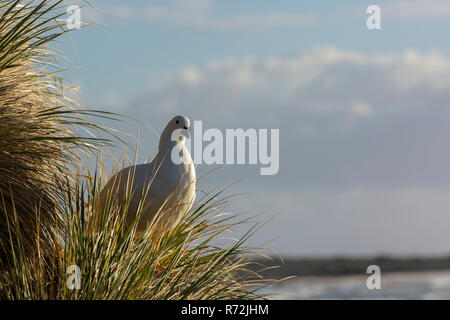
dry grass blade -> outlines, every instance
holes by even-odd
[[[228,198],[219,198],[221,193],[206,195],[174,228],[161,228],[159,223],[152,224],[142,236],[136,237],[136,223],[126,224],[127,206],[110,201],[99,211],[94,204],[102,185],[100,169],[92,171],[80,162],[81,154],[98,156],[112,141],[100,137],[106,133],[114,141],[121,141],[114,131],[86,119],[91,116],[117,120],[118,114],[93,110],[81,110],[68,97],[68,90],[59,74],[58,56],[49,46],[50,42],[67,33],[66,26],[58,22],[63,13],[63,1],[42,0],[20,5],[22,1],[0,0],[0,299],[252,299],[263,298],[254,292],[266,283],[247,270],[249,256],[255,254],[255,250],[245,247],[245,242],[256,229],[252,228],[227,248],[218,247],[217,240],[222,234],[247,221],[221,212]],[[73,264],[81,269],[81,287],[73,291],[67,284],[67,270]],[[161,216],[171,216],[168,212],[160,212]],[[102,170],[103,163],[97,163]]]
[[[2,1],[0,5],[0,193],[2,202],[0,208],[0,269],[7,269],[14,264],[14,248],[18,248],[19,242],[24,255],[29,259],[48,257],[58,245],[55,227],[62,222],[62,197],[61,185],[65,184],[69,169],[77,165],[77,152],[88,152],[108,142],[104,140],[77,136],[71,130],[72,126],[89,128],[96,127],[82,116],[88,111],[78,112],[75,106],[66,96],[67,91],[57,71],[58,63],[48,43],[69,31],[55,19],[63,14],[57,10],[62,5],[62,1],[31,1],[24,5],[20,5],[21,1]],[[34,257],[37,246],[43,257]],[[8,221],[18,223],[15,228],[8,227]],[[53,65],[53,71],[46,71],[44,66]],[[54,262],[45,261],[45,268]]]

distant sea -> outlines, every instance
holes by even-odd
[[[381,281],[381,289],[368,289],[366,285],[367,276],[325,276],[319,277],[315,276],[301,277],[286,281],[282,284],[267,288],[261,293],[273,293],[272,299],[409,299],[450,299],[450,271],[431,271],[429,272],[394,272],[382,274]]]

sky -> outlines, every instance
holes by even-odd
[[[252,245],[262,244],[283,255],[300,256],[371,255],[438,255],[450,253],[450,150],[448,144],[450,133],[450,44],[446,39],[445,30],[450,30],[450,2],[442,0],[340,1],[255,0],[239,1],[185,0],[143,1],[91,0],[93,7],[82,7],[82,21],[94,21],[99,24],[72,33],[71,39],[61,46],[69,57],[66,77],[78,86],[82,105],[123,114],[143,122],[160,132],[170,118],[179,113],[202,122],[204,129],[251,128],[280,129],[280,171],[274,176],[261,176],[256,165],[231,165],[223,167],[198,181],[199,190],[207,190],[235,183],[229,193],[247,193],[231,199],[229,210],[247,216],[263,212],[261,220],[272,218],[251,240]],[[155,155],[158,137],[143,125],[130,121],[108,124],[139,137],[141,145],[139,161]],[[369,30],[366,25],[368,5],[377,4],[381,10],[381,29]],[[198,175],[211,171],[215,166],[198,165]]]

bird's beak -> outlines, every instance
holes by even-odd
[[[182,136],[183,135],[188,139],[190,139],[191,138],[190,133],[187,127],[184,127],[182,132]]]

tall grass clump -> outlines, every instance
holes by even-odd
[[[221,193],[207,194],[196,203],[179,224],[164,231],[150,227],[142,236],[136,236],[136,224],[128,225],[124,223],[127,207],[111,203],[98,212],[94,204],[97,196],[103,186],[101,169],[92,169],[81,161],[83,155],[97,155],[116,138],[112,133],[109,141],[96,137],[111,132],[92,121],[90,116],[111,117],[111,113],[81,110],[69,97],[71,93],[60,74],[59,55],[49,45],[68,32],[63,19],[65,8],[63,1],[44,0],[27,2],[7,0],[0,0],[0,299],[245,299],[262,298],[254,291],[264,283],[257,274],[247,271],[249,256],[256,252],[245,246],[245,242],[254,230],[250,230],[224,248],[217,243],[218,238],[246,221],[242,221],[236,216],[222,213],[227,198],[221,197]],[[80,269],[80,281],[70,287],[70,265]],[[104,217],[98,227],[98,216]],[[84,130],[91,135],[79,134]],[[100,134],[92,136],[92,130]],[[100,161],[97,168],[103,168]]]
[[[20,1],[0,1],[0,258],[0,269],[8,271],[17,266],[19,253],[28,259],[34,259],[38,249],[43,256],[38,259],[48,259],[57,247],[58,226],[61,224],[63,211],[61,186],[71,179],[69,171],[72,166],[77,163],[75,148],[82,150],[91,150],[96,141],[77,136],[69,129],[72,124],[89,127],[89,123],[84,121],[72,102],[66,96],[68,90],[63,84],[58,72],[60,68],[56,55],[49,46],[50,42],[67,32],[63,24],[56,22],[61,15],[61,1],[31,1],[25,5]],[[52,262],[46,260],[46,267]]]
[[[102,299],[248,299],[263,298],[253,291],[265,284],[255,273],[247,271],[250,256],[259,252],[243,245],[255,230],[255,226],[239,238],[229,241],[229,245],[225,247],[218,246],[217,240],[230,235],[228,233],[240,225],[250,221],[240,219],[235,215],[223,212],[229,198],[221,196],[222,191],[214,193],[206,193],[175,227],[166,229],[162,232],[160,225],[155,220],[142,235],[137,236],[137,221],[140,215],[131,226],[125,222],[128,208],[110,202],[101,213],[93,211],[96,191],[101,185],[95,175],[89,181],[89,186],[77,185],[80,195],[84,195],[86,190],[92,193],[87,196],[92,206],[85,206],[82,197],[67,202],[73,204],[70,208],[65,233],[66,237],[64,249],[65,264],[80,266],[82,278],[80,290],[69,290],[64,286],[63,298]],[[104,215],[99,228],[95,217],[99,213]],[[127,197],[131,198],[131,190],[127,190]],[[161,217],[171,212],[160,212]]]

